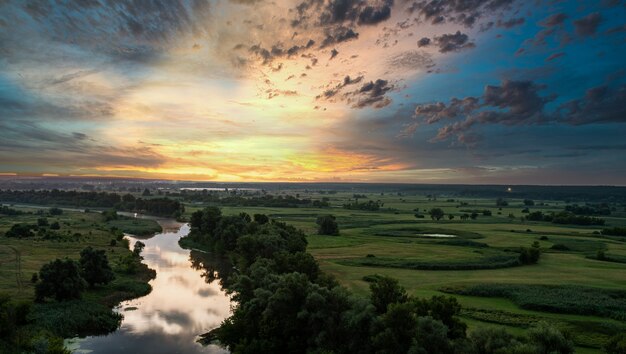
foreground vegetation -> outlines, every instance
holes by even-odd
[[[78,336],[105,334],[115,330],[121,321],[121,316],[110,309],[121,301],[145,295],[151,291],[148,281],[156,274],[142,263],[139,256],[128,249],[128,243],[120,229],[129,230],[122,225],[111,225],[104,215],[97,213],[82,213],[51,209],[7,208],[18,212],[0,216],[0,353],[11,353],[39,352],[48,353],[64,353],[63,338]],[[14,225],[24,225],[18,229],[28,230],[25,234],[13,235],[9,232],[16,229]],[[139,229],[154,228],[153,223],[142,223]]]

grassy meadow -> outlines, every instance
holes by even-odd
[[[608,256],[618,258],[626,255],[626,238],[602,236],[598,233],[603,226],[582,226],[523,221],[524,200],[507,199],[508,206],[497,207],[495,199],[428,198],[423,195],[408,195],[372,193],[360,193],[360,202],[372,200],[384,203],[379,211],[343,209],[342,205],[354,200],[353,193],[340,192],[333,194],[299,191],[300,198],[329,198],[331,208],[304,208],[222,207],[223,214],[237,214],[241,212],[265,214],[303,229],[308,235],[308,251],[315,256],[324,271],[333,275],[345,286],[359,294],[368,295],[369,285],[363,278],[376,273],[395,277],[413,295],[427,297],[444,294],[456,297],[464,307],[463,318],[471,329],[477,326],[503,326],[513,333],[520,333],[537,321],[547,321],[570,333],[580,353],[597,353],[610,336],[626,330],[626,263],[595,260],[598,251],[603,251]],[[509,296],[477,296],[463,289],[485,284],[490,285],[515,285],[519,288],[547,285],[566,288],[538,295],[537,301],[557,301],[565,294],[573,298],[585,297],[576,290],[581,287],[597,289],[598,297],[606,290],[617,290],[622,299],[607,305],[624,316],[603,316],[602,312],[578,313],[577,306],[557,311],[540,303],[535,306],[521,306]],[[518,247],[530,247],[534,241],[539,242],[542,253],[538,263],[531,265],[500,266],[497,262],[517,255]],[[316,235],[316,217],[330,213],[336,217],[340,230],[340,236]],[[535,206],[528,207],[531,211],[558,212],[563,210],[566,202],[534,200]],[[605,218],[607,227],[626,226],[626,215],[623,206]],[[432,208],[442,208],[446,215],[439,221],[432,220],[426,212]],[[479,213],[476,219],[461,220],[461,214]],[[186,205],[188,214],[203,206],[199,205]],[[468,264],[487,269],[461,269]],[[427,237],[428,234],[442,234],[456,237]],[[490,216],[482,215],[483,210],[492,211]],[[422,214],[425,218],[415,218],[416,213]]]

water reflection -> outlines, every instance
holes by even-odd
[[[221,270],[225,272],[231,267],[226,263],[202,252],[185,250],[178,245],[179,238],[187,234],[189,230],[187,224],[175,229],[169,224],[163,233],[150,238],[141,240],[146,246],[142,254],[146,264],[157,272],[156,278],[150,282],[153,288],[152,292],[147,296],[122,303],[118,310],[125,316],[120,328],[110,335],[93,337],[77,340],[72,345],[76,348],[73,353],[226,353],[224,349],[214,346],[203,347],[195,342],[197,336],[219,326],[223,319],[230,315],[230,298],[221,290],[220,283],[214,281]],[[130,237],[132,247],[137,239]]]

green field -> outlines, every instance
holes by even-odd
[[[320,199],[324,197],[330,198],[331,208],[256,208],[222,207],[224,214],[237,214],[241,212],[267,214],[275,219],[296,225],[308,233],[308,251],[315,256],[324,271],[335,276],[341,283],[356,293],[367,295],[369,284],[362,279],[371,274],[383,274],[396,278],[413,295],[425,297],[443,293],[444,288],[485,284],[550,285],[583,286],[599,290],[608,289],[626,290],[626,264],[595,260],[596,251],[601,250],[617,258],[626,256],[626,238],[605,237],[596,233],[603,228],[599,226],[560,225],[544,222],[522,221],[523,200],[507,200],[509,205],[499,208],[492,199],[449,199],[434,200],[421,196],[365,193],[367,200],[380,200],[384,205],[380,211],[347,210],[341,206],[350,200],[354,201],[352,193],[320,194],[313,192],[299,191],[301,198]],[[626,330],[626,318],[612,319],[601,316],[562,311],[558,312],[524,308],[509,298],[453,294],[464,307],[463,317],[471,328],[487,325],[503,326],[513,333],[519,333],[534,322],[547,321],[570,333],[576,343],[578,352],[596,353],[610,336]],[[425,270],[422,265],[486,263],[491,257],[506,256],[520,247],[528,247],[535,241],[539,242],[542,254],[538,264],[467,270]],[[316,234],[315,217],[329,213],[336,217],[340,228],[340,236],[324,236]],[[535,200],[536,204],[545,204],[530,207],[530,211],[558,212],[564,209],[565,202]],[[606,227],[626,226],[626,215],[623,206],[606,218]],[[426,212],[435,207],[443,209],[447,216],[439,221],[432,221]],[[484,216],[479,212],[476,220],[460,220],[461,215],[473,211],[490,210],[492,215]],[[453,238],[423,237],[429,233],[447,234],[457,236]],[[199,206],[187,206],[187,214],[197,210]],[[426,218],[415,218],[416,209]],[[453,214],[455,219],[449,220],[447,214]],[[570,291],[571,296],[577,297],[576,291]],[[624,307],[624,302],[615,305]]]

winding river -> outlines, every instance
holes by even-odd
[[[218,281],[214,281],[219,267],[215,265],[216,260],[206,253],[182,249],[178,244],[178,240],[189,232],[189,226],[166,219],[156,219],[163,227],[164,231],[149,238],[139,238],[128,235],[131,249],[136,241],[140,240],[146,245],[142,253],[145,263],[157,272],[156,278],[151,281],[152,292],[146,296],[121,303],[116,310],[124,315],[121,326],[117,331],[105,336],[97,336],[68,340],[67,345],[75,353],[131,353],[135,354],[148,353],[153,354],[164,353],[228,353],[225,349],[211,345],[205,347],[196,343],[197,336],[219,326],[223,319],[230,315],[230,299],[221,289]]]

